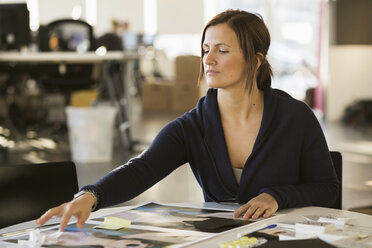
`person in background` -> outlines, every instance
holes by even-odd
[[[266,26],[260,16],[241,10],[226,10],[213,18],[203,29],[201,44],[201,62],[200,80],[205,77],[209,89],[205,97],[201,98],[195,108],[169,123],[162,129],[148,149],[138,156],[112,171],[92,185],[84,186],[73,200],[51,209],[39,218],[35,223],[42,225],[53,216],[62,216],[60,230],[64,230],[71,216],[77,217],[77,226],[82,228],[91,211],[128,201],[146,190],[185,163],[189,163],[192,170],[203,191],[205,201],[223,202],[232,201],[242,205],[235,210],[234,217],[242,216],[246,219],[271,216],[279,209],[307,206],[331,206],[337,198],[339,185],[324,135],[316,117],[306,104],[293,98],[283,91],[271,88],[272,71],[267,56],[270,43],[270,35]]]
[[[106,33],[98,38],[97,39],[95,43],[97,49],[98,47],[105,46],[107,50],[108,51],[122,51],[123,49],[123,44],[121,36],[122,31],[122,25],[119,21],[115,20],[111,20],[112,29],[110,32]]]

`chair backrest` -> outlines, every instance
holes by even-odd
[[[47,210],[64,202],[70,201],[78,190],[78,184],[75,163],[68,161],[64,162],[52,162],[37,164],[9,165],[0,165],[0,228],[35,219],[37,218]]]
[[[59,51],[65,51],[81,53],[94,50],[95,46],[94,44],[95,40],[93,32],[93,27],[88,23],[82,20],[64,19],[59,19],[40,27],[38,36],[39,48],[42,51],[54,52]],[[77,90],[90,88],[96,83],[93,77],[93,64],[89,63],[72,63],[74,64],[65,63],[61,64],[49,63],[47,64],[42,64],[37,66],[37,73],[36,78],[38,78],[41,88],[54,91],[64,91],[69,94],[73,91]]]
[[[340,182],[339,194],[337,199],[335,203],[331,206],[331,208],[340,209],[342,209],[342,155],[340,152],[334,151],[332,151],[330,152],[333,163],[337,177]]]
[[[78,52],[92,51],[94,48],[94,42],[93,27],[86,22],[81,20],[65,19],[60,19],[52,22],[46,25],[41,27],[39,31],[39,49],[42,51],[80,51]]]

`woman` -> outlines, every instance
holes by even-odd
[[[238,10],[227,10],[214,17],[205,27],[202,36],[202,61],[200,79],[205,78],[209,89],[205,97],[200,99],[196,108],[173,121],[164,127],[146,151],[126,164],[114,170],[94,184],[83,187],[75,199],[50,210],[35,222],[41,225],[53,216],[62,216],[60,229],[63,230],[72,215],[78,218],[77,226],[81,228],[92,210],[113,205],[129,200],[146,190],[181,165],[188,162],[203,191],[205,200],[218,202],[234,201],[243,205],[233,213],[235,217],[242,215],[246,218],[269,217],[279,209],[312,205],[329,207],[336,200],[339,184],[331,160],[328,148],[320,126],[312,111],[303,103],[294,99],[284,92],[271,88],[271,69],[266,57],[270,42],[270,35],[262,19],[254,14]]]

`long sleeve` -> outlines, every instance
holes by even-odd
[[[306,206],[322,206],[329,207],[336,201],[340,184],[336,176],[335,172],[325,138],[320,125],[313,113],[305,105],[299,117],[303,126],[297,128],[301,130],[298,134],[302,136],[302,141],[299,159],[299,183],[290,185],[278,185],[265,188],[261,190],[274,196],[278,203],[280,209],[286,208]],[[281,176],[285,177],[286,173]]]
[[[96,209],[110,206],[127,201],[135,197],[149,188],[169,174],[178,167],[186,162],[186,157],[187,149],[185,145],[183,130],[179,121],[175,120],[164,127],[154,140],[150,147],[137,157],[132,159],[127,163],[115,169],[95,183],[94,185],[89,185],[82,188],[92,190],[98,194],[99,200]]]

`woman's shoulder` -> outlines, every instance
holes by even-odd
[[[307,121],[316,119],[316,117],[314,113],[310,107],[303,101],[296,99],[286,92],[282,90],[278,89],[273,89],[273,95],[274,93],[277,97],[277,102],[278,106],[277,108],[280,114],[289,115],[305,122]]]
[[[272,89],[273,91],[277,96],[279,103],[291,108],[293,110],[297,109],[300,110],[311,111],[310,107],[303,101],[302,101],[291,96],[291,95],[284,91],[279,89]]]
[[[182,125],[194,125],[201,122],[202,116],[201,117],[201,112],[202,110],[200,105],[202,105],[203,99],[202,97],[201,99],[199,99],[198,103],[195,107],[184,113],[175,119],[175,123],[176,122]]]
[[[203,118],[203,116],[207,110],[212,112],[212,109],[217,108],[217,99],[217,90],[211,88],[207,91],[205,96],[200,97],[195,107],[182,115],[178,118],[179,120],[188,121],[192,121],[192,122],[196,121],[200,122]]]
[[[203,132],[203,128],[206,124],[206,122],[214,122],[217,115],[218,109],[216,102],[216,89],[209,89],[206,94],[206,95],[201,97],[194,108],[186,112],[178,117],[175,121],[184,128],[191,129],[195,131],[198,130],[198,132]]]

